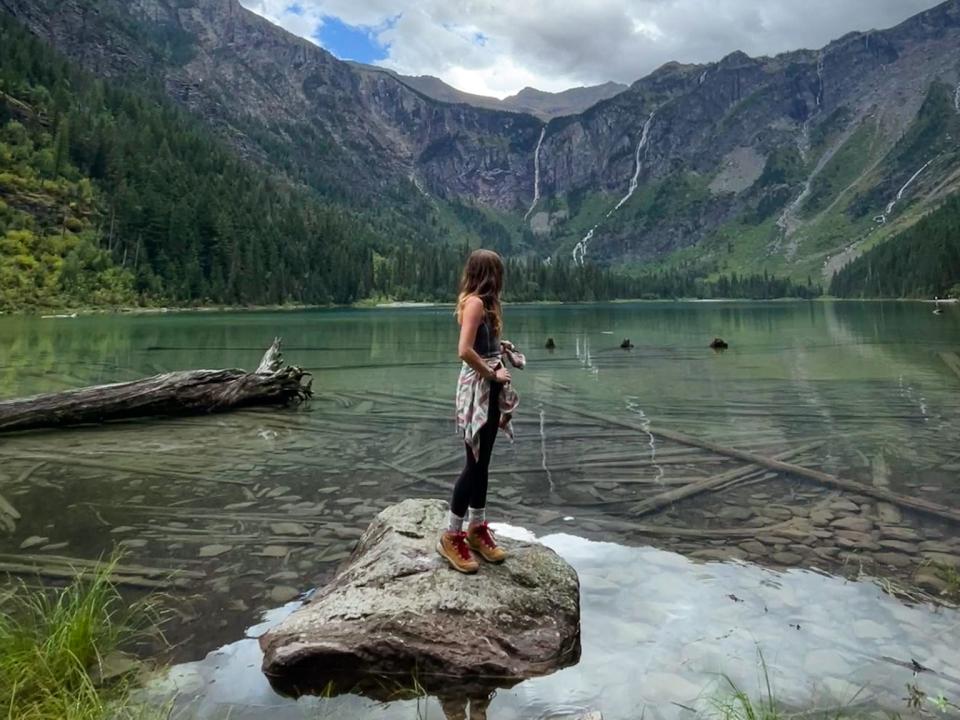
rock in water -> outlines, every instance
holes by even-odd
[[[357,548],[335,578],[306,605],[259,639],[264,654],[263,671],[278,690],[296,695],[325,690],[330,682],[339,691],[353,691],[375,696],[379,690],[395,691],[394,683],[383,683],[383,675],[409,685],[414,678],[429,690],[431,676],[448,689],[451,684],[509,686],[525,678],[547,674],[578,661],[580,652],[579,580],[574,569],[553,551],[537,543],[503,540],[510,557],[501,565],[484,564],[477,575],[466,576],[451,570],[435,549],[439,532],[445,526],[447,507],[443,501],[407,500],[381,511],[361,538]]]

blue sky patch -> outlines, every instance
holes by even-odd
[[[335,16],[324,16],[322,26],[314,36],[322,46],[339,58],[366,63],[373,63],[387,58],[387,48],[378,42],[376,33],[382,28],[348,25]]]

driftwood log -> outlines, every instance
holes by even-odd
[[[682,444],[703,449],[722,456],[743,461],[752,465],[817,482],[823,485],[870,497],[897,505],[904,508],[951,521],[960,524],[960,511],[922,498],[895,493],[883,488],[857,482],[791,463],[695,437],[675,431],[645,426],[592,412],[555,404],[558,409],[569,413],[615,426],[653,435]]]
[[[281,339],[277,337],[264,355],[257,369],[252,372],[234,369],[177,371],[129,382],[96,386],[0,402],[0,432],[100,423],[116,420],[163,416],[213,413],[258,405],[284,405],[303,401],[311,396],[311,375],[297,366],[285,366],[280,349]]]

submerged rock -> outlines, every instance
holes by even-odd
[[[551,550],[539,544],[506,540],[502,542],[510,557],[503,565],[483,565],[477,575],[467,577],[451,570],[435,550],[437,538],[445,524],[447,507],[443,501],[407,500],[382,511],[365,532],[351,558],[329,585],[319,590],[313,600],[259,639],[264,654],[263,671],[278,690],[297,695],[327,689],[331,682],[338,692],[356,691],[375,696],[385,686],[381,676],[390,676],[408,685],[415,679],[428,688],[432,677],[444,676],[439,682],[507,686],[525,678],[547,674],[578,661],[580,650],[579,582],[575,570]]]
[[[26,539],[20,544],[19,549],[24,550],[30,549],[48,543],[49,541],[48,537],[32,536]]]

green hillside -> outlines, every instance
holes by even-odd
[[[830,294],[841,297],[921,297],[925,298],[953,296],[960,297],[960,195],[953,195],[939,208],[894,239],[876,246],[847,266],[836,275],[830,286]]]

